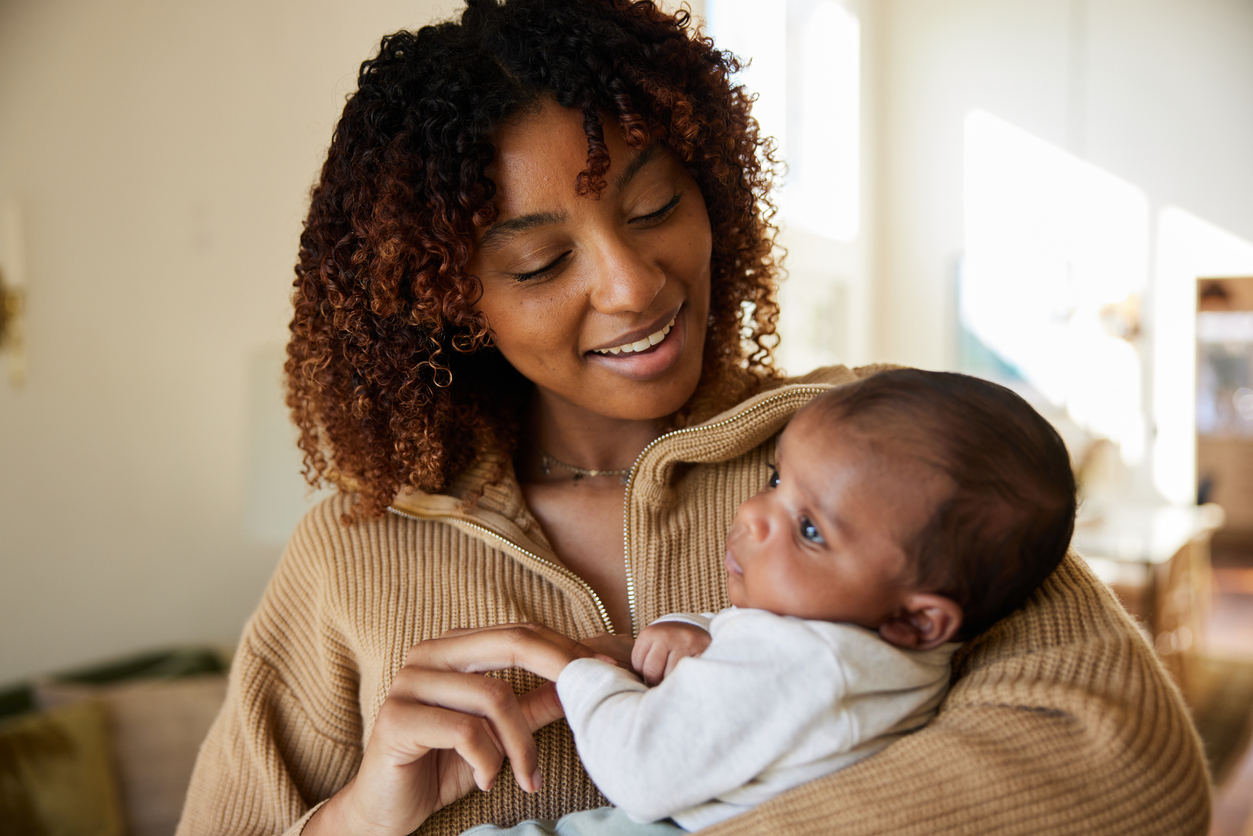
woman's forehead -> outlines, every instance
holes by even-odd
[[[562,205],[575,206],[574,199],[597,197],[578,193],[579,176],[589,167],[589,145],[582,112],[561,106],[550,99],[501,125],[495,136],[496,155],[486,172],[496,185],[497,194],[494,200],[500,222],[537,213],[552,214]],[[614,118],[605,116],[603,120],[604,143],[609,159],[609,170],[605,172],[609,191],[621,190],[640,168],[663,153],[665,148],[656,142],[637,150],[627,144]]]
[[[537,168],[556,159],[576,159],[580,161],[580,171],[587,161],[588,141],[583,125],[583,115],[580,111],[562,107],[553,100],[545,98],[538,106],[528,108],[501,124],[497,129],[494,136],[496,155],[488,169],[489,175],[509,174],[518,168]]]

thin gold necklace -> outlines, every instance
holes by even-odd
[[[574,474],[573,481],[577,483],[582,477],[611,476],[618,476],[624,486],[630,473],[630,468],[620,469],[589,469],[580,467],[561,461],[549,453],[536,442],[532,442],[541,456],[541,466],[545,475],[551,475],[551,466],[556,466]]]

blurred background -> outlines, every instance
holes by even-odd
[[[780,218],[790,277],[783,290],[782,365],[795,374],[820,364],[886,361],[984,374],[1019,388],[1062,428],[1086,484],[1090,550],[1111,583],[1121,583],[1165,655],[1199,641],[1210,606],[1168,621],[1163,574],[1217,529],[1238,555],[1253,538],[1253,293],[1253,182],[1253,2],[1231,0],[696,0],[689,7],[719,44],[753,60],[742,81],[760,96],[756,112],[786,161]],[[214,4],[137,0],[0,0],[0,268],[12,301],[0,361],[0,684],[158,647],[232,644],[308,503],[279,379],[297,240],[310,189],[359,62],[374,53],[380,35],[456,14],[453,0],[220,0]],[[1253,633],[1248,614],[1233,616],[1228,643],[1237,650]],[[1208,596],[1213,577],[1200,569],[1187,594]]]

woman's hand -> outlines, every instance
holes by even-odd
[[[668,621],[649,625],[641,631],[632,651],[631,664],[648,686],[655,686],[668,676],[681,659],[701,655],[711,642],[710,633],[694,625],[676,621]]]
[[[552,681],[518,697],[506,681],[481,674],[516,666],[553,680],[572,659],[598,655],[590,649],[540,624],[517,624],[476,630],[457,630],[414,646],[392,684],[373,726],[357,775],[313,816],[303,832],[308,836],[321,833],[402,836],[413,831],[434,812],[467,794],[475,786],[486,792],[493,786],[504,758],[509,756],[516,781],[527,792],[537,792],[542,784],[533,732],[563,716]]]
[[[631,660],[635,640],[628,634],[616,634],[607,632],[598,634],[586,639],[582,640],[582,644],[599,655],[605,656],[619,667],[632,669]]]

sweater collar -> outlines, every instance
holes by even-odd
[[[852,381],[878,369],[872,366],[854,371],[842,366],[822,368],[802,377],[782,381],[734,407],[699,424],[664,434],[650,445],[636,461],[631,482],[633,495],[645,501],[660,500],[667,493],[679,463],[710,463],[730,460],[753,448],[780,431],[797,409],[824,389]],[[523,538],[549,552],[551,548],[538,523],[527,507],[510,459],[496,450],[481,454],[441,495],[402,489],[393,500],[391,507],[405,514],[422,517],[449,517],[487,523],[495,529],[506,527],[510,536]],[[477,494],[476,502],[466,501]]]

